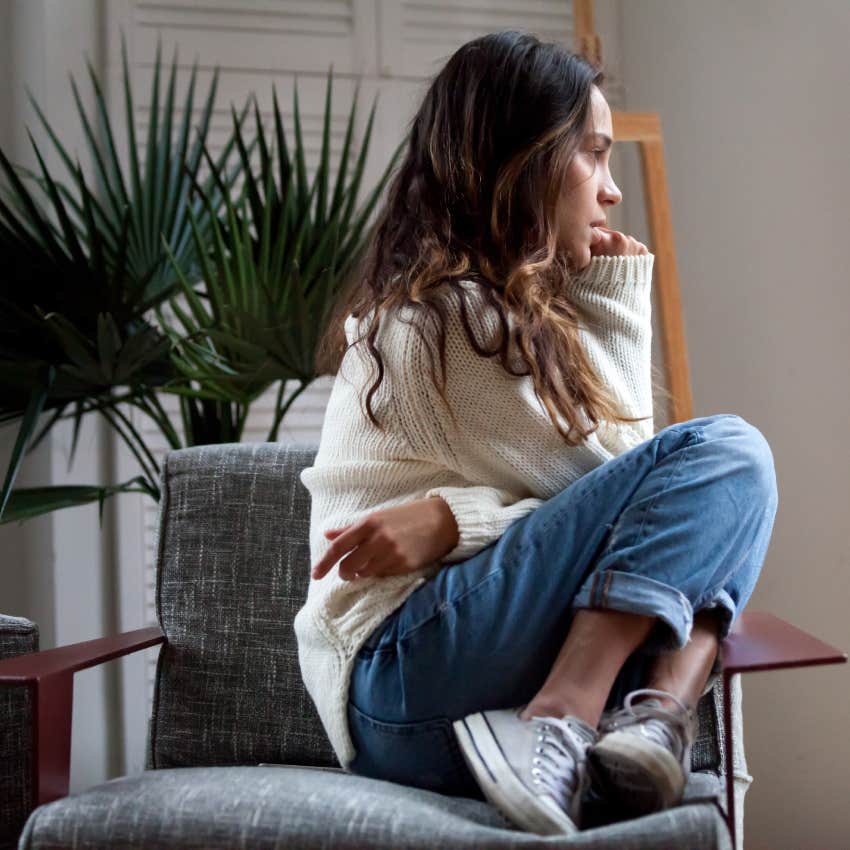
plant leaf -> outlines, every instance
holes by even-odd
[[[15,444],[13,448],[2,491],[0,495],[0,519],[1,521],[14,483],[16,478],[25,452],[25,448],[36,427],[37,422],[46,401],[54,375],[53,367],[48,367],[44,375],[43,382],[32,388],[29,401],[22,417]]]
[[[137,476],[120,484],[106,486],[92,485],[72,485],[19,488],[12,491],[7,502],[5,511],[0,518],[0,523],[21,522],[62,508],[79,506],[95,502],[99,502],[99,516],[102,521],[103,500],[117,493],[139,492],[151,495],[145,479],[141,476]]]

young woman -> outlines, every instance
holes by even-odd
[[[678,803],[688,774],[697,703],[719,674],[718,647],[753,591],[765,556],[778,503],[772,452],[760,431],[736,414],[715,414],[653,430],[650,291],[653,256],[641,242],[606,226],[606,212],[623,198],[609,171],[613,125],[600,70],[562,47],[512,30],[475,39],[458,50],[432,82],[410,127],[407,154],[396,173],[363,264],[346,290],[319,356],[335,379],[314,464],[301,472],[312,499],[310,538],[313,572],[307,600],[295,619],[302,676],[341,764],[353,773],[491,801],[519,827],[542,833],[569,833],[582,827],[582,807],[593,794],[620,818]]]

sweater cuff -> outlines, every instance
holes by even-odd
[[[591,261],[568,285],[568,293],[578,295],[592,293],[612,298],[622,302],[638,304],[651,284],[655,255],[649,253],[644,255],[605,255],[592,257]]]
[[[453,563],[470,558],[498,539],[512,523],[526,515],[542,504],[544,500],[534,497],[530,497],[511,502],[514,497],[507,490],[481,485],[462,487],[436,487],[426,492],[424,498],[439,496],[447,503],[455,518],[459,533],[458,544],[440,559],[440,563]]]

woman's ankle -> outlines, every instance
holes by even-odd
[[[585,722],[592,728],[597,728],[603,708],[595,702],[585,702],[573,699],[567,699],[544,695],[539,695],[529,702],[520,714],[521,719],[528,720],[535,716],[552,716],[561,718],[570,715],[577,717]]]
[[[675,697],[690,710],[694,710],[699,698],[699,693],[691,693],[666,681],[659,680],[651,681],[644,687],[668,693]],[[654,697],[660,701],[663,708],[673,711],[677,711],[681,708],[672,697]]]

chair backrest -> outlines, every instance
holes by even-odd
[[[167,639],[159,654],[148,741],[147,768],[266,762],[336,767],[340,766],[301,678],[293,621],[307,594],[310,561],[309,542],[310,497],[298,474],[315,460],[317,445],[263,443],[211,445],[173,451],[167,455],[163,469],[157,562],[156,612]],[[699,734],[692,750],[692,769],[722,771],[722,680],[698,703]]]
[[[166,641],[159,653],[145,767],[150,768],[267,762],[338,767],[338,763],[300,674],[293,621],[307,594],[310,561],[309,542],[310,497],[298,474],[313,462],[318,446],[272,443],[201,446],[169,452],[163,467],[157,562],[156,610]]]

